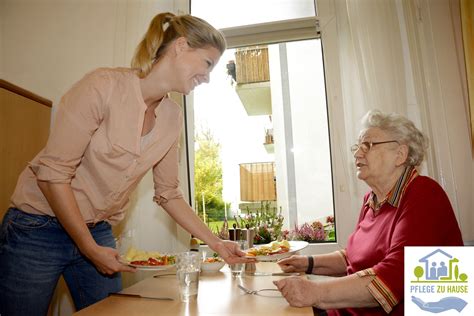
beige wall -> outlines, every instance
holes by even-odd
[[[0,0],[0,77],[53,101],[54,106],[70,86],[87,72],[97,67],[111,67],[128,66],[134,50],[152,17],[159,12],[167,11],[182,13],[187,10],[187,2],[182,0],[46,0]],[[152,202],[150,194],[152,187],[151,175],[147,175],[133,196],[128,218],[117,231],[123,235],[133,237],[132,243],[138,247],[170,250],[187,246],[189,236],[176,226],[166,213]],[[70,315],[73,308],[64,286],[61,282],[54,298],[52,311],[54,315]],[[134,276],[126,278],[126,282],[131,283],[147,275],[138,273]]]
[[[146,29],[151,18],[156,14],[163,11],[180,12],[178,5],[183,6],[183,1],[159,0],[65,0],[0,0],[0,49],[0,73],[3,78],[51,100],[56,104],[67,89],[87,72],[97,67],[120,66],[128,66],[135,47]]]

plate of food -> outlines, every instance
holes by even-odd
[[[258,245],[250,249],[246,250],[246,257],[250,258],[254,258],[258,261],[276,261],[288,257],[305,248],[309,243],[305,241],[290,241],[284,240],[280,242],[276,241],[269,244],[262,245]]]
[[[176,262],[176,256],[168,254],[163,254],[159,252],[155,251],[147,251],[139,250],[135,248],[131,247],[127,252],[122,258],[123,263],[136,268],[140,270],[165,270],[170,268],[174,266]]]

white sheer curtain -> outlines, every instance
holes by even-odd
[[[472,165],[468,120],[465,76],[460,37],[458,0],[441,0],[435,1],[415,0],[322,0],[317,2],[323,36],[332,27],[337,29],[337,38],[324,53],[338,55],[327,57],[328,91],[331,123],[337,125],[331,130],[335,136],[336,150],[333,154],[342,156],[336,158],[336,177],[346,178],[338,181],[340,187],[348,186],[346,190],[340,189],[335,196],[345,208],[344,212],[356,220],[363,194],[367,191],[366,185],[356,178],[352,157],[348,149],[357,139],[360,127],[360,118],[370,109],[376,108],[388,112],[395,112],[408,116],[430,139],[430,147],[426,162],[422,166],[422,173],[436,179],[447,191],[454,208],[466,241],[474,239],[472,207]],[[340,80],[337,85],[333,79],[338,75]],[[336,70],[338,74],[330,74]]]
[[[395,1],[363,1],[336,1],[336,12],[339,35],[339,56],[344,114],[345,137],[349,144],[356,142],[360,128],[360,119],[368,110],[376,108],[385,111],[407,114],[407,95],[405,83],[405,74],[402,45]],[[355,177],[355,172],[351,172],[352,187],[356,189],[354,193],[359,200],[367,189],[365,185]],[[353,164],[353,158],[348,151],[348,164]]]

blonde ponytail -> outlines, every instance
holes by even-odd
[[[131,64],[131,66],[139,71],[139,77],[142,78],[146,76],[151,70],[153,63],[157,58],[157,54],[163,43],[165,28],[165,24],[168,24],[175,15],[171,13],[167,12],[156,15],[151,21],[147,31],[135,51]]]
[[[154,62],[160,59],[166,50],[168,44],[179,37],[186,37],[188,44],[191,48],[196,48],[213,47],[219,50],[222,55],[226,48],[226,43],[224,37],[221,32],[217,30],[204,20],[190,15],[185,15],[177,16],[172,13],[167,12],[156,15],[152,20],[143,38],[137,47],[131,63],[131,67],[137,70],[140,78],[147,76],[151,70]]]

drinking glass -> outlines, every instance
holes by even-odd
[[[201,255],[197,252],[185,252],[177,254],[177,260],[176,264],[178,284],[180,296],[181,301],[186,302],[196,300],[198,294],[199,280],[199,276],[201,260]]]
[[[237,263],[233,264],[229,264],[230,270],[231,270],[231,274],[233,278],[241,277],[243,273],[245,265],[244,263]],[[247,241],[243,240],[238,240],[240,241],[235,241],[238,243],[241,250],[246,250],[247,248]]]

